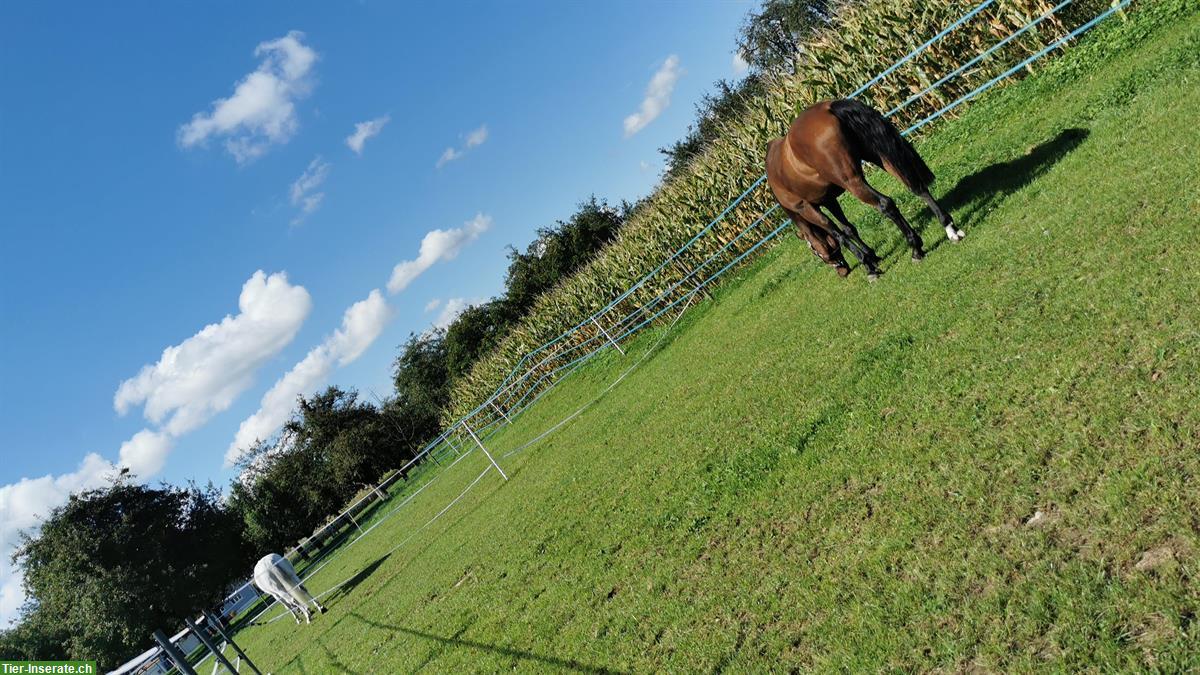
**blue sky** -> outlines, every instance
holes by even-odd
[[[632,200],[652,190],[662,164],[656,149],[682,137],[700,97],[716,79],[736,76],[732,47],[749,2],[492,3],[4,3],[0,5],[0,413],[4,461],[0,468],[0,625],[11,619],[21,595],[6,556],[16,531],[123,459],[151,480],[228,483],[234,474],[223,462],[235,437],[274,425],[269,394],[310,393],[330,383],[387,396],[397,346],[432,324],[448,305],[494,296],[502,289],[506,245],[526,246],[536,229],[568,216],[588,195]],[[365,138],[357,153],[347,142],[361,123]]]

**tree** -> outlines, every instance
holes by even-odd
[[[469,307],[459,314],[447,329],[445,338],[447,370],[451,378],[457,378],[466,374],[474,364],[498,344],[511,324],[514,312],[501,299]]]
[[[555,227],[539,229],[537,237],[523,253],[510,246],[504,303],[511,319],[519,318],[531,307],[538,296],[551,288],[591,259],[607,243],[613,238],[628,216],[630,209],[629,204],[623,203],[617,209],[593,196],[579,204],[575,213],[566,222],[558,221]]]
[[[69,660],[66,648],[69,632],[60,622],[54,620],[34,602],[30,601],[22,608],[19,623],[0,632],[0,658],[18,660],[41,660],[46,661]]]
[[[440,411],[447,405],[450,395],[450,378],[445,331],[437,329],[432,332],[410,336],[393,365],[394,399],[387,403],[384,412],[391,426],[404,436],[399,440],[410,449],[420,447],[439,432]]]
[[[831,21],[834,9],[830,0],[764,0],[759,10],[748,13],[739,34],[736,47],[753,72],[763,73],[772,72],[794,73],[797,64],[796,57],[805,38],[826,25]]]
[[[29,601],[22,624],[3,636],[6,657],[10,647],[37,658],[94,659],[111,668],[132,653],[145,648],[153,629],[178,627],[184,619],[220,602],[231,583],[249,574],[249,557],[238,518],[222,507],[219,492],[210,485],[207,489],[139,486],[120,478],[107,487],[71,496],[67,504],[54,510],[36,535],[26,535],[13,560],[22,569]]]
[[[602,247],[613,239],[634,208],[623,201],[617,208],[593,196],[579,204],[575,213],[567,221],[558,221],[553,227],[539,229],[537,238],[522,252],[511,246],[504,294],[499,298],[466,309],[451,323],[444,336],[447,372],[451,380],[462,376],[501,341],[511,327],[529,311],[540,295],[551,289],[593,258]]]
[[[329,481],[342,491],[355,490],[375,482],[387,470],[397,464],[400,459],[385,427],[377,408],[369,403],[357,402],[357,393],[330,386],[324,391],[308,399],[300,397],[297,414],[284,426],[284,433],[292,436],[292,443],[310,446],[318,455],[323,452]]]
[[[281,552],[310,534],[335,507],[336,500],[327,495],[329,484],[323,477],[324,468],[311,453],[301,452],[274,453],[271,446],[272,454],[261,454],[260,465],[251,480],[244,476],[232,483],[229,500],[230,508],[242,518],[245,535],[257,555],[269,552]]]
[[[405,444],[399,441],[378,408],[357,400],[357,393],[332,386],[310,398],[300,397],[297,409],[274,441],[259,444],[244,454],[239,466],[241,473],[230,489],[230,506],[243,520],[246,536],[257,553],[278,552],[310,534],[328,518],[340,511],[358,490],[379,480],[387,470],[399,467],[407,457]]]

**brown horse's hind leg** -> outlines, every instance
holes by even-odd
[[[966,234],[960,229],[958,229],[950,215],[944,211],[932,196],[926,188],[916,194],[925,202],[943,227],[947,235],[948,239],[952,242],[960,241]]]
[[[922,260],[924,256],[923,243],[921,238],[904,217],[890,197],[876,190],[866,182],[865,178],[860,174],[849,177],[844,187],[856,197],[868,205],[876,208],[896,224],[904,236],[912,251],[912,258],[914,262]]]

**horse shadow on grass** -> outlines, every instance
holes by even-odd
[[[1086,128],[1068,128],[1028,150],[1025,154],[1012,160],[994,163],[960,179],[952,189],[938,198],[939,203],[951,214],[960,226],[969,226],[978,222],[986,212],[996,207],[1010,195],[1031,183],[1044,174],[1060,160],[1084,142],[1090,133]],[[921,211],[921,216],[930,220],[936,220],[927,207]],[[928,250],[935,249],[947,240],[939,236]]]
[[[369,626],[383,630],[402,633],[436,643],[440,647],[432,657],[447,648],[465,648],[537,663],[546,666],[583,673],[607,674],[620,672],[606,668],[587,665],[576,660],[542,655],[510,647],[489,644],[461,638],[465,628],[448,637],[438,635],[398,625],[373,621],[353,612],[349,616],[356,619]]]
[[[371,563],[361,570],[331,593],[326,600],[326,604],[336,604],[338,600],[344,596],[351,594],[355,588],[369,577],[390,557],[391,552],[382,556]]]
[[[1084,142],[1091,133],[1085,128],[1069,128],[1059,132],[1053,137],[1031,148],[1022,156],[1006,161],[996,162],[962,178],[946,194],[940,195],[936,189],[932,190],[939,203],[954,219],[959,226],[965,226],[969,237],[970,227],[977,224],[987,212],[996,207],[1009,196],[1044,174],[1060,160]],[[925,241],[926,254],[933,251],[949,241],[940,234],[941,227],[936,227],[939,234],[930,237],[936,226],[922,227],[914,223]],[[907,247],[892,227],[888,240],[876,249],[881,258],[886,259],[896,252]],[[937,220],[929,209],[923,206],[919,214],[923,221],[936,224]]]

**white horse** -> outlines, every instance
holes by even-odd
[[[311,618],[307,603],[312,602],[318,611],[323,613],[327,610],[313,597],[300,580],[290,562],[280,555],[272,553],[259,560],[255,566],[253,576],[254,585],[277,600],[290,611],[298,625],[300,621],[297,611],[304,615],[306,623],[311,623]]]

